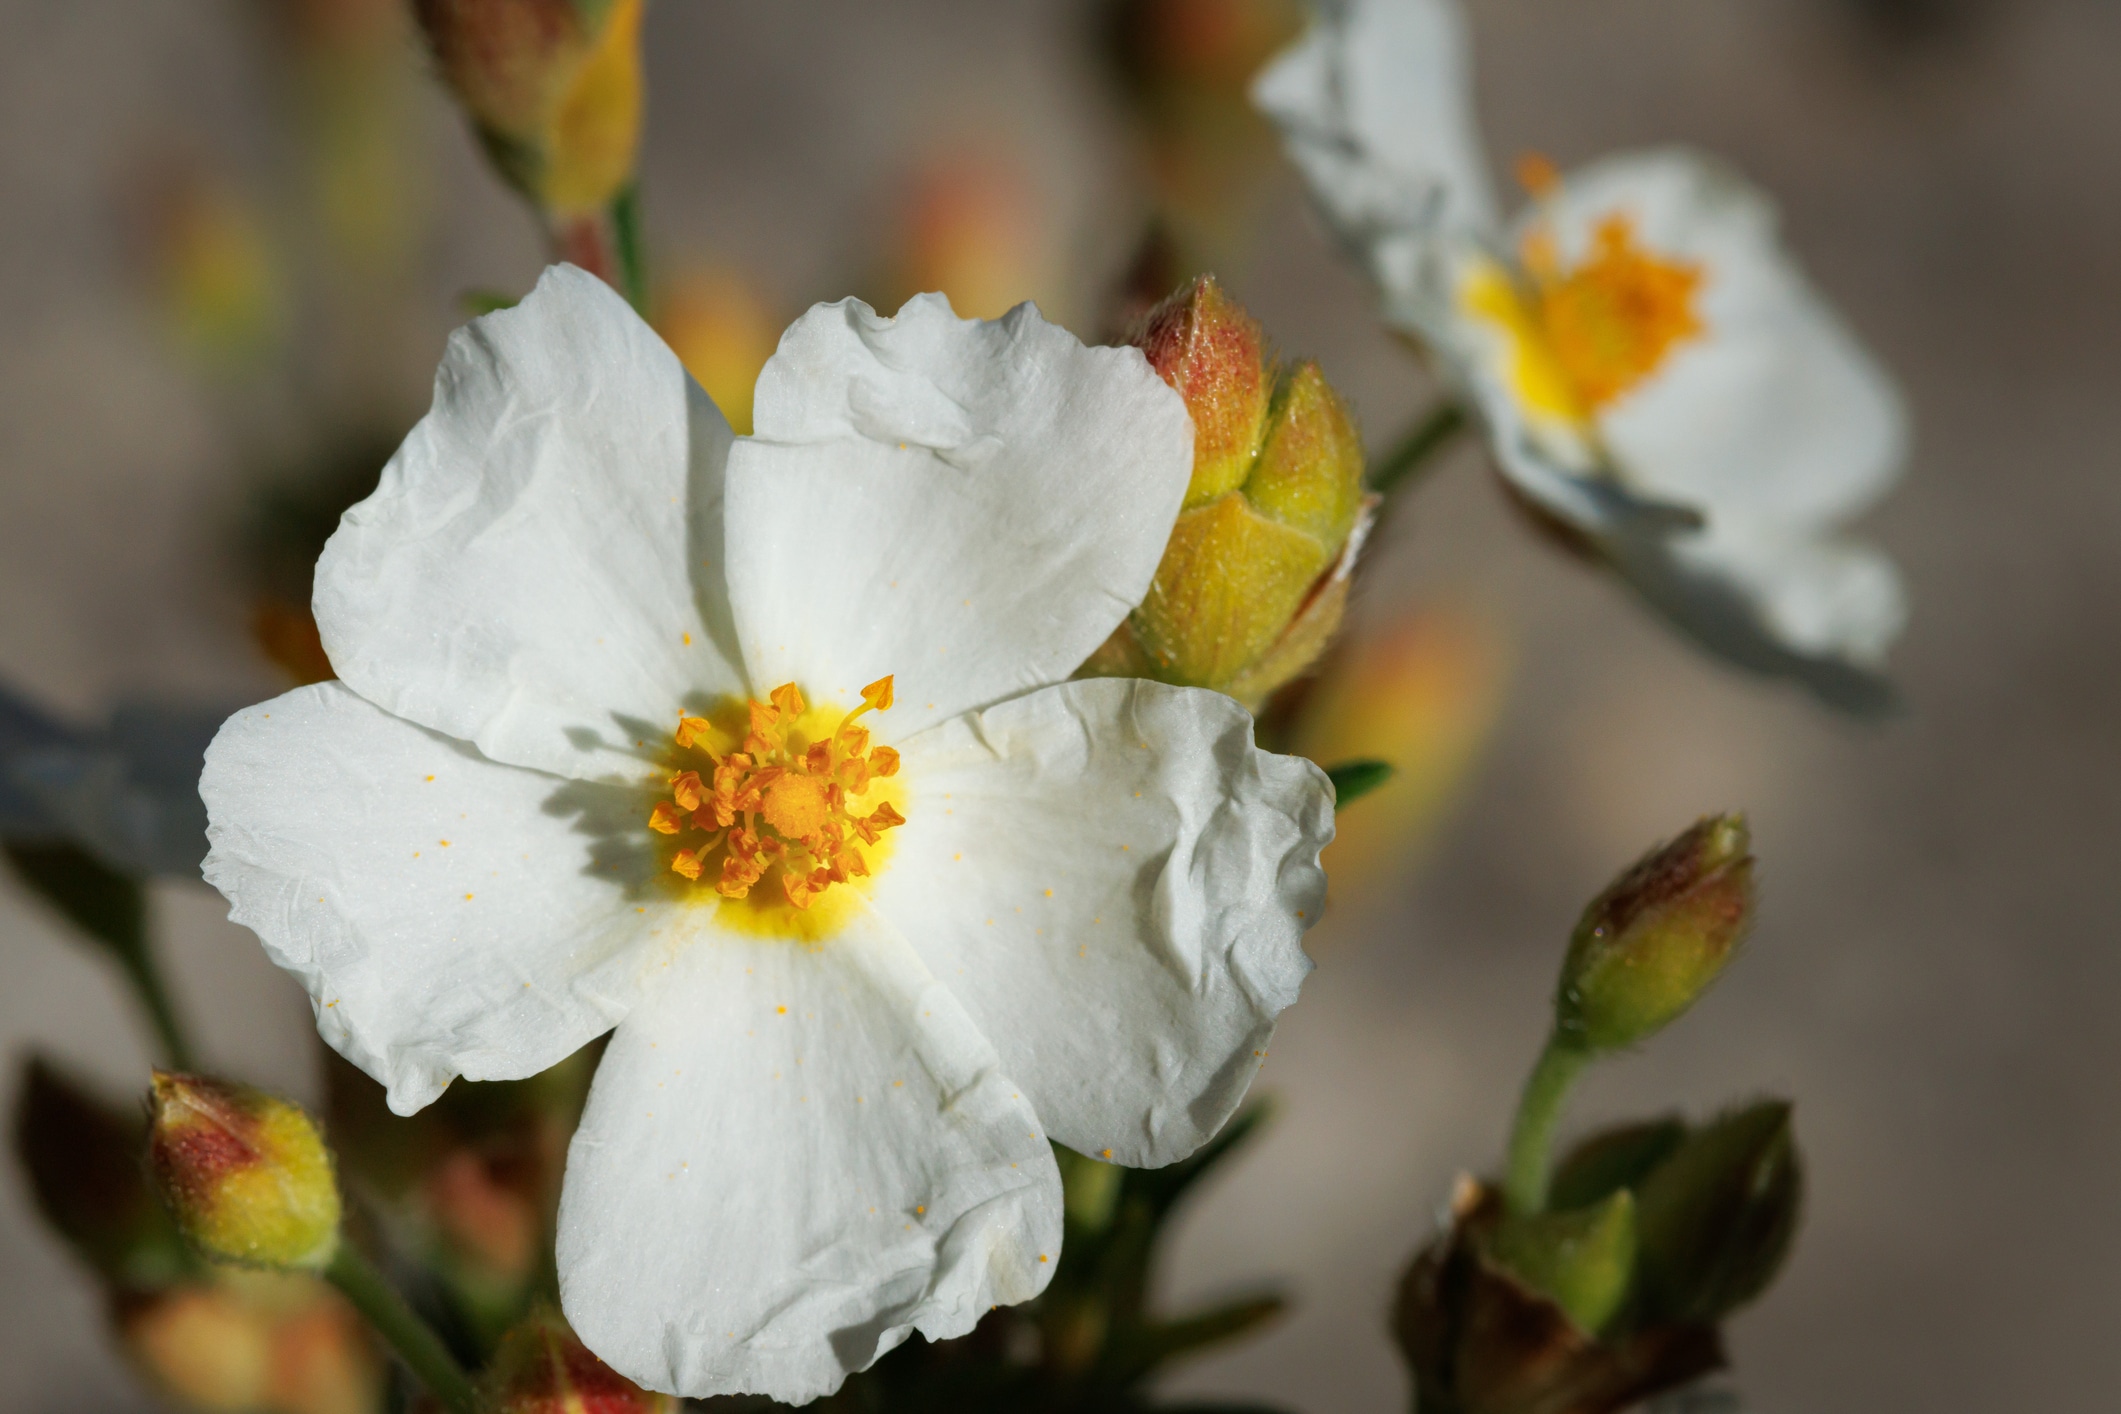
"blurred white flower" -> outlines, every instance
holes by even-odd
[[[1673,622],[1734,663],[1801,678],[1832,702],[1863,709],[1889,700],[1878,671],[1906,613],[1892,563],[1841,530],[1896,480],[1906,456],[1906,420],[1894,385],[1811,286],[1781,244],[1769,200],[1712,159],[1676,149],[1609,157],[1565,178],[1536,160],[1524,164],[1532,201],[1504,230],[1495,225],[1469,101],[1463,18],[1453,0],[1355,0],[1324,11],[1309,33],[1260,77],[1254,98],[1279,125],[1329,224],[1363,259],[1381,291],[1385,319],[1436,353],[1443,374],[1483,417],[1499,467],[1515,490],[1614,567]]]
[[[756,436],[739,440],[669,351],[601,281],[561,266],[519,308],[477,321],[452,339],[429,414],[318,564],[317,618],[340,681],[301,689],[232,718],[208,754],[209,877],[312,995],[323,1036],[413,1111],[451,1081],[534,1074],[616,1024],[568,1163],[558,1249],[565,1313],[592,1349],[637,1382],[690,1395],[759,1390],[796,1403],[826,1392],[916,1330],[940,1339],[1042,1289],[1060,1252],[1061,1192],[1047,1137],[1124,1164],[1169,1164],[1211,1136],[1238,1103],[1308,965],[1298,944],[1324,897],[1317,853],[1331,835],[1330,789],[1314,766],[1254,749],[1249,717],[1225,696],[1128,680],[1064,681],[1146,592],[1190,476],[1191,429],[1182,404],[1135,350],[1087,349],[1025,305],[993,324],[959,320],[933,295],[884,320],[856,301],[815,308],[789,330],[756,386]]]
[[[227,710],[138,700],[120,704],[105,727],[84,729],[62,724],[29,700],[0,685],[0,840],[73,840],[112,867],[137,876],[162,875],[196,880],[206,849],[206,813],[196,788],[204,752]]]

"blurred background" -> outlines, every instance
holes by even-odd
[[[1709,999],[1646,1052],[1593,1076],[1573,1123],[1772,1090],[1794,1095],[1810,1176],[1809,1216],[1786,1280],[1732,1332],[1741,1389],[1759,1411],[2110,1410],[2121,1381],[2121,1025],[2121,898],[2121,496],[2121,10],[2104,0],[1472,0],[1481,116],[1497,160],[1537,148],[1566,166],[1616,148],[1680,141],[1720,151],[1779,197],[1799,256],[1907,388],[1919,439],[1909,478],[1869,524],[1910,580],[1915,618],[1894,663],[1910,709],[1882,726],[1848,724],[1791,690],[1714,667],[1514,520],[1469,441],[1386,529],[1354,619],[1444,746],[1414,798],[1353,807],[1313,975],[1261,1078],[1281,1103],[1274,1131],[1191,1209],[1162,1280],[1175,1297],[1280,1281],[1295,1307],[1267,1336],[1183,1369],[1174,1390],[1248,1394],[1312,1411],[1404,1408],[1405,1378],[1383,1328],[1391,1287],[1461,1170],[1493,1167],[1574,910],[1638,851],[1709,809],[1748,808],[1765,874],[1764,917],[1749,954]],[[241,702],[282,690],[271,568],[244,548],[262,502],[320,444],[388,447],[423,409],[433,364],[469,290],[527,290],[545,249],[519,204],[489,174],[390,4],[216,0],[0,0],[0,678],[85,721],[130,694]],[[1135,249],[1150,183],[1184,158],[1142,143],[1077,0],[820,0],[777,6],[667,0],[649,10],[645,221],[669,336],[733,415],[779,327],[812,300],[950,287],[961,311],[991,315],[1024,296],[1093,339]],[[1178,186],[1243,213],[1204,240],[1221,275],[1288,353],[1316,356],[1382,445],[1435,394],[1420,366],[1373,324],[1369,293],[1331,248],[1269,144],[1229,170],[1179,171]],[[93,1285],[32,1216],[13,1168],[0,1177],[0,1398],[4,1413],[153,1407],[108,1343]],[[314,1099],[320,1083],[307,1004],[203,886],[162,884],[153,895],[178,993],[219,1069]],[[147,1061],[117,976],[8,881],[0,886],[0,1051],[42,1047],[122,1093]]]

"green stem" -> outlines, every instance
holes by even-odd
[[[1550,1037],[1524,1088],[1510,1140],[1504,1193],[1512,1213],[1536,1214],[1545,1208],[1551,1172],[1553,1136],[1568,1092],[1591,1058],[1591,1051],[1556,1034]]]
[[[325,1276],[340,1290],[424,1386],[453,1414],[475,1414],[476,1399],[472,1384],[436,1333],[419,1317],[373,1265],[351,1245],[343,1241]]]
[[[196,1068],[194,1054],[183,1031],[166,985],[145,938],[135,946],[121,951],[121,964],[151,1022],[169,1066],[177,1072],[193,1072]]]
[[[1461,404],[1446,400],[1432,408],[1401,440],[1397,445],[1370,469],[1368,479],[1372,490],[1381,495],[1388,495],[1416,478],[1416,474],[1467,425],[1467,415]]]
[[[649,284],[640,212],[639,186],[637,182],[628,184],[612,202],[609,213],[612,226],[622,290],[631,305],[645,319],[649,314]]]

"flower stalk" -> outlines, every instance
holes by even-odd
[[[477,1403],[471,1381],[432,1328],[409,1305],[366,1257],[350,1244],[342,1244],[323,1275],[338,1289],[414,1375],[452,1414],[475,1414]]]
[[[1423,479],[1440,453],[1447,449],[1470,423],[1464,405],[1447,399],[1435,405],[1416,422],[1402,439],[1372,465],[1367,477],[1371,490],[1381,496],[1389,496]]]

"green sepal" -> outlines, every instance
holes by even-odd
[[[1593,1336],[1603,1331],[1623,1309],[1631,1290],[1638,1255],[1634,1196],[1623,1188],[1591,1207],[1526,1214],[1505,1213],[1488,1240],[1490,1255],[1499,1265],[1562,1308],[1579,1329]]]
[[[1692,1132],[1683,1144],[1645,1179],[1637,1194],[1644,1320],[1714,1322],[1761,1295],[1779,1271],[1794,1238],[1802,1205],[1802,1169],[1788,1101],[1768,1100],[1726,1114]]]
[[[1611,1127],[1577,1143],[1560,1163],[1551,1180],[1548,1204],[1554,1210],[1587,1207],[1624,1188],[1638,1188],[1649,1173],[1676,1151],[1687,1137],[1687,1126],[1675,1116]]]

